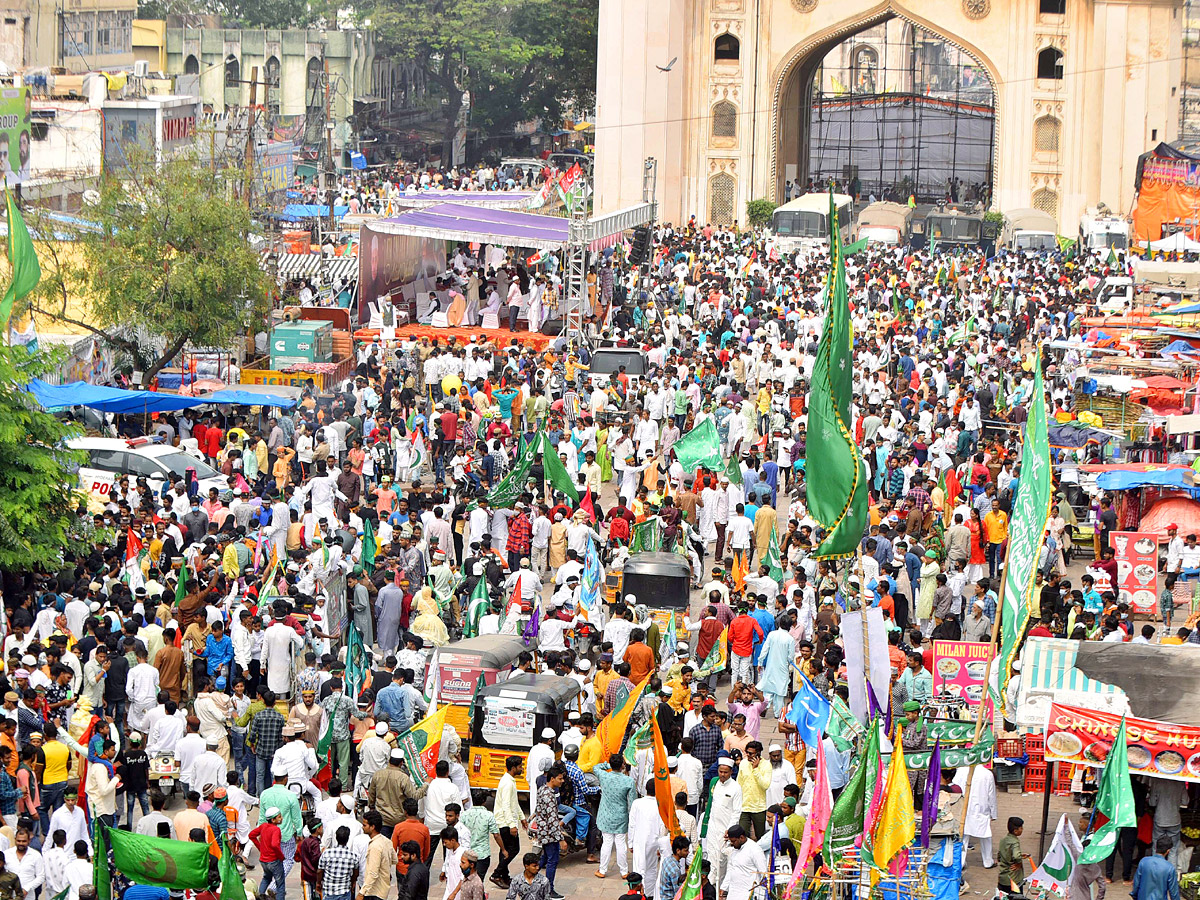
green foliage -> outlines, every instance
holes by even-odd
[[[459,0],[451,5],[438,0],[372,0],[374,5],[359,11],[379,34],[382,42],[394,48],[398,56],[414,59],[424,66],[427,79],[447,101],[443,108],[443,125],[447,140],[452,136],[464,93],[469,92],[471,105],[470,126],[482,130],[484,138],[509,134],[518,122],[536,117],[555,126],[569,109],[584,110],[593,106],[595,86],[598,0],[518,0],[502,6],[480,0]]]
[[[202,27],[208,16],[219,15],[225,28],[252,28],[283,29],[312,25],[319,17],[315,5],[302,0],[221,0],[215,3],[210,0],[140,0],[138,7],[138,17],[148,19],[164,19],[170,15],[182,17],[183,21],[191,27]]]
[[[774,202],[766,199],[757,199],[748,202],[746,220],[751,227],[758,228],[764,227],[770,223],[771,217],[777,206]]]
[[[104,184],[99,202],[85,208],[82,216],[100,228],[80,231],[70,246],[35,240],[44,271],[43,283],[31,300],[35,309],[97,333],[130,357],[131,363],[145,372],[146,383],[188,343],[195,347],[228,347],[240,330],[258,325],[265,310],[267,282],[257,254],[247,243],[252,218],[245,204],[228,196],[228,184],[223,174],[182,158],[157,167],[137,159]],[[156,339],[152,350],[137,335]],[[44,234],[49,232],[31,221],[31,228]]]
[[[997,210],[989,210],[984,214],[983,221],[987,223],[994,224],[998,229],[1003,228],[1006,221],[1005,215],[1001,212]]]
[[[23,385],[46,372],[55,357],[41,353],[30,355],[24,347],[0,347],[0,570],[17,572],[53,569],[61,562],[64,550],[77,550],[84,546],[74,489],[77,478],[73,471],[82,463],[81,455],[64,449],[67,440],[78,435],[78,429],[42,409]]]

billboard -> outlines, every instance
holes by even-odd
[[[31,101],[28,87],[7,87],[0,90],[0,169],[4,174],[7,185],[11,186],[23,183],[30,178],[30,160],[31,138],[30,134],[31,112]]]

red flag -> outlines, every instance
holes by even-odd
[[[596,518],[590,485],[589,485],[585,495],[580,502],[579,508],[587,512],[592,523],[596,523]]]
[[[957,497],[961,491],[961,486],[955,469],[951,468],[946,471],[945,476],[946,508],[952,511]]]
[[[657,720],[657,715],[652,715],[650,719],[652,727],[654,775],[654,791],[661,818],[666,829],[672,838],[682,834],[677,818],[673,794],[671,788],[666,749]]]
[[[125,557],[126,561],[134,559],[138,556],[143,548],[143,542],[139,536],[133,531],[132,527],[127,528],[127,541]]]
[[[528,257],[526,261],[528,266],[536,266],[542,261],[543,257],[540,250]]]
[[[86,784],[87,764],[87,750],[96,726],[102,720],[94,714],[80,738],[79,743],[85,750],[79,764],[79,784]],[[87,811],[88,807],[86,792],[80,791],[78,799],[81,806]]]

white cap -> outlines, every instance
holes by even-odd
[[[349,811],[354,810],[355,800],[353,794],[342,794],[339,798],[339,803]]]
[[[667,756],[667,764],[668,768],[676,768],[678,764],[678,760],[677,756]]]
[[[387,722],[378,722],[375,726],[375,731],[376,735],[382,737],[386,735],[389,730],[389,726]]]
[[[731,757],[723,756],[718,758],[717,762],[718,766],[727,766],[731,768],[735,765]]]
[[[275,761],[272,766],[271,772],[273,776],[283,776],[288,774],[287,765],[280,761]]]
[[[772,743],[768,748],[768,753],[782,752],[782,748],[780,744]]]
[[[405,757],[404,750],[397,748],[393,748],[390,752],[389,759],[402,761]]]
[[[590,670],[591,664],[589,660],[585,659],[580,659],[576,664],[576,668],[581,672],[586,672]]]
[[[624,601],[627,605],[632,604],[636,604],[636,597],[632,594],[624,594]]]
[[[277,816],[282,815],[279,807],[268,807],[264,815],[267,820],[268,820]]]
[[[557,732],[553,728],[546,727],[541,731],[541,735],[542,739],[554,738],[557,736]]]

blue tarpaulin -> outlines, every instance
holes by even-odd
[[[104,412],[123,414],[139,414],[176,411],[196,406],[200,403],[193,398],[147,391],[133,391],[76,382],[55,386],[34,378],[29,385],[29,390],[43,407],[50,409],[74,406],[84,406]]]
[[[364,155],[353,151],[350,156],[351,167],[356,170],[365,170],[367,167],[367,162]]]
[[[308,218],[328,217],[329,209],[328,205],[306,204],[287,204],[280,218],[289,221],[297,221]],[[349,206],[340,206],[334,205],[334,217],[341,218],[349,212]]]
[[[263,394],[235,389],[221,390],[200,398],[199,402],[211,404],[222,404],[290,408],[296,405],[296,400],[284,396],[271,394]]]
[[[1160,350],[1160,356],[1167,357],[1174,354],[1193,355],[1200,355],[1200,348],[1197,348],[1187,341],[1181,340],[1175,340]]]
[[[1104,490],[1124,490],[1148,486],[1156,486],[1189,489],[1193,487],[1193,471],[1185,466],[1166,469],[1145,471],[1110,471],[1099,474],[1096,481],[1098,487]]]

